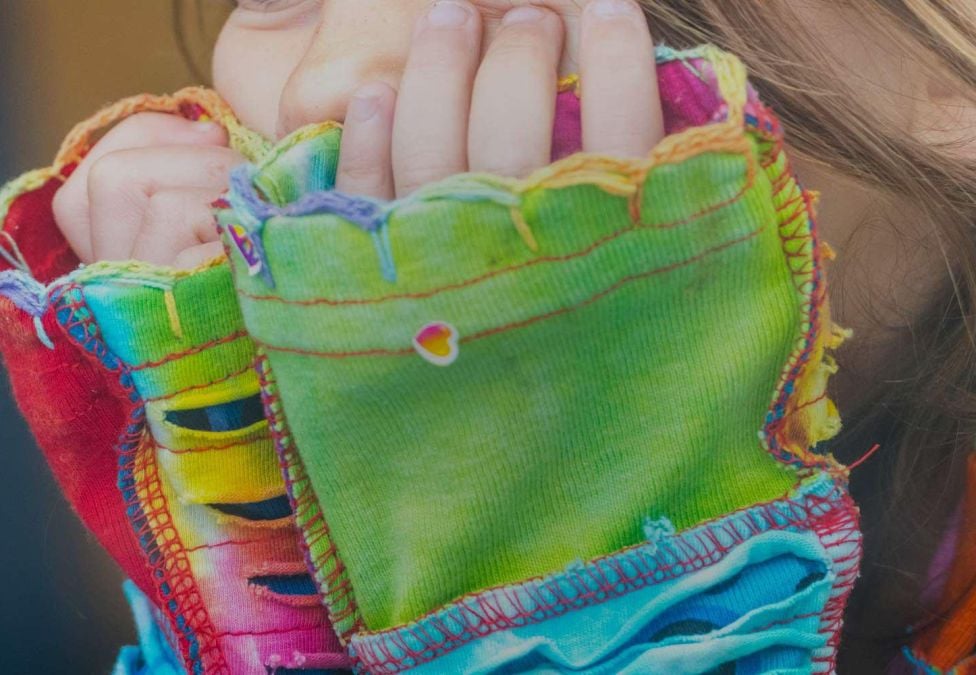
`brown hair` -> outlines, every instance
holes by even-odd
[[[852,475],[852,489],[862,509],[866,561],[847,616],[840,665],[847,672],[877,672],[904,641],[907,625],[922,626],[938,618],[924,614],[919,599],[929,561],[951,511],[958,505],[964,463],[976,435],[976,324],[976,235],[976,165],[960,157],[952,145],[935,145],[910,136],[859,95],[853,75],[822,43],[823,35],[808,28],[790,0],[641,0],[657,42],[679,48],[710,42],[739,56],[747,64],[753,82],[782,118],[793,151],[875,190],[880,195],[908,197],[918,208],[930,236],[948,252],[944,289],[915,320],[887,333],[890,348],[883,380],[873,373],[859,410],[846,412],[846,430],[830,447],[840,459],[851,462],[877,442],[883,451]],[[914,55],[920,65],[976,97],[976,8],[957,0],[850,0],[841,4],[850,17],[877,31],[896,49]],[[182,36],[187,24],[184,3],[202,12],[200,0],[174,0],[174,20]],[[841,366],[857,370],[856,351],[840,352]],[[186,39],[180,39],[185,54],[193,53]]]
[[[932,299],[925,311],[899,330],[890,332],[885,373],[867,386],[864,405],[846,417],[846,431],[831,446],[840,459],[852,462],[876,442],[883,446],[880,454],[853,474],[852,489],[862,509],[866,559],[847,617],[841,659],[842,670],[876,673],[905,638],[905,629],[938,620],[925,614],[919,601],[928,563],[951,513],[959,503],[964,463],[976,435],[976,406],[974,301],[976,294],[976,164],[962,158],[952,145],[932,145],[907,134],[855,91],[856,82],[831,55],[815,31],[807,30],[793,3],[783,0],[732,2],[721,0],[642,0],[657,40],[680,47],[709,41],[740,56],[749,68],[752,80],[781,117],[791,146],[800,154],[875,189],[881,195],[909,197],[926,220],[927,231],[952,258],[947,258],[945,291]],[[853,20],[878,31],[893,48],[914,56],[931,72],[976,99],[976,11],[971,4],[952,0],[852,0],[842,4]],[[841,367],[856,368],[856,352],[838,354]]]

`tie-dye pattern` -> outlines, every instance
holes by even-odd
[[[18,240],[7,237],[5,252],[17,269],[3,272],[0,293],[14,302],[3,306],[5,327],[24,325],[6,316],[14,308],[32,315],[40,346],[66,351],[65,338],[77,348],[77,364],[94,363],[116,382],[112,388],[92,393],[100,400],[114,395],[128,415],[128,424],[114,432],[115,447],[85,449],[92,457],[116,454],[122,511],[114,514],[114,504],[86,505],[83,492],[76,506],[99,522],[118,520],[112,527],[131,528],[149,574],[141,589],[154,600],[158,633],[140,624],[140,631],[154,640],[164,635],[188,672],[273,674],[283,672],[319,674],[348,666],[316,591],[308,581],[307,568],[260,400],[253,364],[254,348],[243,328],[228,267],[216,261],[191,272],[126,262],[94,264],[42,285],[33,280],[34,270],[19,253]],[[270,149],[266,141],[242,126],[214,92],[189,88],[172,96],[139,96],[116,103],[81,124],[67,137],[54,164],[13,181],[0,191],[0,220],[15,212],[19,203],[64,175],[84,156],[101,131],[126,116],[145,111],[176,113],[191,119],[214,119],[227,128],[234,148],[255,159]],[[50,388],[20,402],[27,411],[59,407],[60,392]],[[58,462],[86,462],[73,448],[50,448]],[[129,553],[112,549],[126,540],[106,537],[108,547],[135,576]],[[28,253],[38,247],[32,231],[21,228],[15,232]],[[122,654],[122,668],[140,663],[132,649]],[[36,204],[34,211],[43,220],[46,208]]]
[[[60,320],[78,340],[130,380],[146,423],[132,428],[131,444],[122,451],[120,482],[176,634],[184,637],[191,672],[261,673],[278,669],[344,665],[316,591],[299,595],[275,593],[257,579],[308,575],[290,511],[269,520],[227,514],[235,507],[285,498],[284,486],[264,416],[254,422],[237,416],[242,428],[198,429],[173,424],[179,412],[213,409],[255,396],[259,386],[252,366],[254,348],[242,330],[240,316],[230,291],[230,278],[227,266],[215,266],[192,275],[178,275],[136,265],[122,272],[113,266],[95,265],[76,273],[53,290]]]

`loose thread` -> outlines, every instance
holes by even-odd
[[[44,327],[40,316],[33,317],[33,322],[36,334],[40,342],[49,350],[54,351],[56,346],[48,335]]]
[[[25,273],[33,277],[31,271],[27,262],[14,238],[7,231],[0,231],[0,233],[10,247],[9,252],[5,246],[0,245],[0,256],[15,269]]]
[[[882,444],[875,444],[872,448],[867,451],[862,457],[853,463],[848,466],[848,471],[852,471],[856,469],[866,462],[875,454],[880,450]]]
[[[516,229],[530,250],[537,253],[539,250],[539,246],[531,230],[522,213],[520,206],[513,206],[510,210],[511,216]]]

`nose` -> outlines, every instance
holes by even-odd
[[[318,26],[305,53],[286,81],[279,103],[278,134],[283,135],[308,124],[331,120],[343,122],[350,97],[360,85],[374,81],[382,81],[397,89],[409,49],[412,26],[427,0],[326,0],[319,11]]]

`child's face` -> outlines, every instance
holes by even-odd
[[[312,122],[343,119],[350,93],[363,83],[379,79],[396,88],[407,57],[413,26],[431,0],[237,0],[238,5],[225,25],[214,53],[214,76],[216,87],[245,124],[269,136],[278,136]],[[574,71],[577,49],[574,27],[586,0],[472,0],[483,16],[485,37],[483,49],[491,42],[506,11],[516,6],[530,4],[545,6],[561,15],[567,27],[561,75]]]

